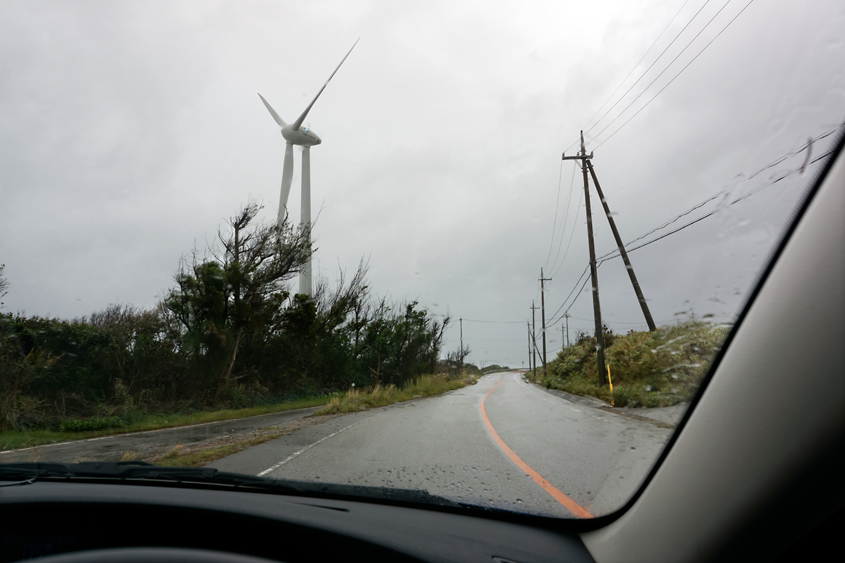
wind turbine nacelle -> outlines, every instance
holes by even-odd
[[[289,143],[302,146],[312,146],[321,144],[321,140],[319,136],[306,127],[300,127],[295,130],[292,124],[291,125],[287,125],[280,130],[285,140]]]

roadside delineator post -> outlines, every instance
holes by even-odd
[[[611,401],[611,405],[615,407],[615,404],[613,398],[613,388],[610,369],[609,362],[607,365],[606,363],[607,369],[609,386],[610,386]]]

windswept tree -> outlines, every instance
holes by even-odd
[[[456,374],[460,374],[464,371],[465,361],[466,357],[472,352],[468,346],[464,346],[448,353],[445,362],[445,364],[450,373]]]
[[[111,345],[108,354],[114,359],[110,386],[115,395],[123,397],[123,402],[128,404],[144,395],[149,399],[160,400],[177,395],[173,373],[183,369],[178,352],[178,336],[169,332],[166,318],[160,307],[152,309],[144,309],[129,305],[112,304],[105,309],[82,319],[81,322],[110,335]]]
[[[344,388],[354,381],[360,381],[355,369],[356,331],[363,325],[355,323],[367,300],[368,290],[366,283],[367,263],[361,260],[355,273],[350,277],[341,269],[336,287],[332,290],[324,279],[316,282],[313,298],[297,294],[281,315],[278,327],[278,335],[274,340],[275,347],[263,355],[282,359],[280,365],[288,384],[297,387],[310,387],[315,391]]]
[[[312,254],[308,228],[293,229],[286,220],[281,226],[259,222],[256,218],[262,206],[250,204],[229,220],[225,229],[218,232],[219,245],[209,249],[209,257],[200,262],[194,257],[189,267],[184,259],[176,276],[177,286],[166,295],[163,303],[183,327],[186,352],[202,360],[198,366],[217,392],[231,380],[234,366],[243,340],[256,337],[262,338],[288,296],[284,283],[295,275]]]
[[[371,307],[368,320],[361,333],[357,359],[375,383],[402,385],[418,376],[435,371],[437,360],[441,352],[444,331],[449,322],[447,317],[441,323],[429,316],[426,310],[419,309],[416,301],[395,306],[383,299]]]
[[[0,309],[4,306],[2,299],[8,292],[8,282],[4,275],[5,264],[0,264]]]

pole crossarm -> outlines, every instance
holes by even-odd
[[[591,151],[590,155],[579,155],[581,154],[574,156],[566,156],[564,152],[562,155],[562,160],[589,160],[593,158],[593,154]]]

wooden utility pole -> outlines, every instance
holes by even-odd
[[[551,281],[551,278],[544,278],[543,269],[541,266],[541,309],[542,329],[543,351],[542,362],[543,360],[543,376],[546,377],[547,373],[546,337],[545,311],[544,304],[544,281]]]
[[[569,334],[568,319],[570,315],[569,316],[568,312],[564,314],[565,319],[566,331],[566,346],[568,347],[570,344]]]
[[[601,314],[594,243],[588,177],[588,170],[587,161],[592,158],[592,154],[587,156],[583,136],[583,131],[581,131],[581,150],[579,155],[572,157],[561,156],[563,160],[581,160],[585,198],[590,265],[594,316],[595,322],[596,354],[597,369],[600,387],[608,384],[607,377],[605,370],[605,350]]]
[[[643,313],[650,331],[655,331],[656,327],[641,289],[625,248],[610,211],[609,206],[603,193],[591,162],[585,161],[592,178],[619,250]]]
[[[535,307],[533,299],[531,308],[532,310],[532,332],[533,356],[534,370],[536,375],[536,353],[537,349],[536,342],[536,329],[535,312],[538,307]]]
[[[459,362],[460,366],[459,369],[459,373],[463,374],[463,365],[464,351],[462,335],[462,318],[463,317],[459,318],[460,330],[460,345]]]
[[[530,323],[526,322],[527,327],[528,345],[528,354],[529,368],[529,372],[531,369],[531,330]]]

